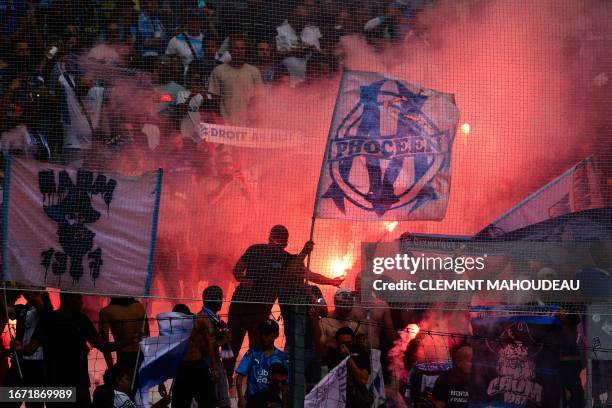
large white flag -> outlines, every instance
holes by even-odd
[[[144,358],[139,370],[139,390],[137,394],[137,407],[151,407],[151,402],[149,390],[170,378],[176,377],[182,361],[187,350],[195,317],[176,312],[158,313],[157,320],[160,331],[159,336],[145,338],[140,343],[140,349]]]
[[[306,396],[304,406],[306,408],[345,408],[346,402],[347,374],[347,360],[351,357],[348,357],[328,373]]]
[[[508,211],[481,231],[477,236],[486,237],[491,237],[514,231],[530,225],[567,214],[593,209],[602,208],[604,204],[593,157],[589,156],[576,164],[552,181],[533,193]]]
[[[128,177],[110,173],[77,169],[32,161],[14,159],[7,169],[4,194],[5,200],[3,227],[6,234],[3,250],[4,280],[85,293],[120,294],[138,296],[147,295],[151,277],[155,232],[161,187],[161,171],[147,173],[138,177]]]
[[[448,201],[451,178],[450,170],[451,150],[459,119],[459,113],[452,95],[441,93],[415,84],[374,73],[366,72],[344,71],[332,121],[317,194],[315,216],[319,218],[335,218],[361,220],[440,220],[445,216]]]

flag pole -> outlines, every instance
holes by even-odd
[[[323,156],[314,204],[311,222],[309,240],[312,241],[314,236],[314,230],[319,200],[323,186],[322,183],[326,162],[331,150],[331,135],[334,125],[334,120],[338,110],[340,97],[346,77],[346,70],[343,68],[336,96],[336,99],[333,111],[326,142],[326,147]],[[306,285],[310,284],[309,283],[310,268],[311,258],[310,252],[307,256],[306,275]]]
[[[290,405],[294,408],[300,408],[304,407],[305,377],[304,379],[305,367],[304,355],[306,326],[308,323],[305,310],[306,305],[296,305],[291,308],[292,317],[294,322],[293,337],[289,353],[291,373],[290,376],[292,379],[289,394]],[[330,134],[333,131],[334,121],[338,108],[339,102],[339,97],[342,90],[345,79],[345,71],[343,70],[337,93],[335,104],[326,142],[326,147],[323,155],[319,179],[314,203],[309,236],[309,241],[313,240],[319,198],[323,187],[322,180],[328,156],[330,152],[331,140]],[[311,253],[308,253],[306,264],[305,280],[307,287],[309,284],[311,257]]]
[[[10,319],[8,311],[8,302],[7,297],[6,280],[3,284],[3,294],[4,300],[5,316],[6,320],[7,328],[11,341],[10,347],[13,351],[14,360],[17,368],[20,379],[23,379],[23,374],[20,363],[18,354],[13,345],[15,338],[11,329],[10,324]]]

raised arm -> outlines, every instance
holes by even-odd
[[[315,272],[310,271],[308,277],[309,275],[309,282],[314,283],[320,285],[325,285],[339,287],[345,279],[341,277],[330,278]]]

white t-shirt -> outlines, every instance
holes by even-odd
[[[115,390],[114,407],[117,408],[134,408],[136,407],[133,401],[124,393],[120,391]]]
[[[59,76],[59,82],[62,86],[65,93],[64,108],[68,113],[68,117],[63,117],[64,139],[63,148],[86,149],[92,149],[92,132],[82,108],[78,101],[75,91],[68,81],[70,79],[74,85],[74,79],[69,73],[65,73]],[[100,118],[104,93],[104,88],[99,86],[95,86],[90,88],[87,95],[81,99],[83,104],[87,110],[93,127],[97,128]]]
[[[312,46],[320,52],[320,39],[322,35],[318,27],[314,26],[307,26],[302,29],[299,39],[293,27],[286,20],[283,24],[277,28],[276,44],[278,52],[287,52],[291,50],[295,44],[300,42],[304,45]],[[283,63],[287,68],[291,77],[297,78],[301,80],[305,78],[306,67],[309,55],[302,57],[289,56],[283,59]]]
[[[190,44],[198,59],[203,57],[203,41],[204,37],[203,34],[194,37],[186,34],[179,34],[170,40],[166,49],[166,55],[173,55],[180,56],[183,62],[184,67],[187,68],[190,63],[194,60],[194,53],[191,51]],[[189,44],[186,42],[189,41]]]

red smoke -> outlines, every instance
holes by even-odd
[[[445,219],[440,222],[403,222],[391,233],[383,223],[365,223],[331,220],[316,220],[312,270],[333,276],[332,261],[350,253],[355,264],[346,281],[351,282],[359,267],[361,241],[392,240],[405,231],[471,235],[539,187],[588,154],[598,153],[603,173],[611,161],[610,151],[596,130],[606,120],[601,113],[610,97],[593,84],[594,77],[610,68],[610,59],[599,41],[584,38],[610,36],[611,7],[602,2],[563,1],[532,2],[442,2],[421,16],[420,25],[428,28],[428,40],[410,36],[405,43],[374,51],[362,38],[343,38],[346,68],[381,72],[454,95],[464,123],[470,123],[470,134],[457,133],[453,149],[451,194]],[[296,253],[309,237],[313,205],[323,153],[338,86],[337,78],[293,89],[281,87],[263,90],[252,113],[256,126],[300,131],[307,142],[305,146],[276,149],[230,149],[236,165],[253,190],[249,196],[242,194],[243,182],[237,179],[226,197],[211,205],[211,191],[215,191],[214,159],[202,147],[191,148],[192,155],[200,158],[195,176],[172,172],[182,161],[176,138],[164,134],[157,152],[133,150],[114,166],[123,172],[157,168],[161,164],[166,168],[156,260],[156,276],[152,295],[198,299],[204,286],[213,283],[221,285],[228,299],[235,284],[229,271],[249,244],[265,241],[271,225],[285,224],[291,233],[288,251]],[[117,111],[134,114],[136,125],[157,120],[150,85],[143,86],[137,79],[126,81],[119,77],[112,99]],[[601,99],[588,99],[596,93]]]

